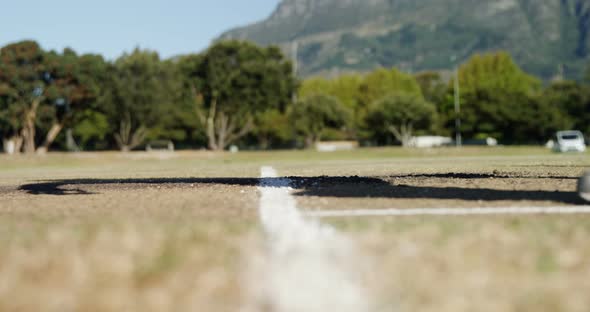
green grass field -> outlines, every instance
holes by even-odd
[[[265,251],[266,239],[258,218],[260,166],[273,166],[281,176],[289,176],[298,184],[292,192],[301,210],[328,210],[401,208],[540,206],[573,206],[585,204],[575,195],[576,178],[590,168],[590,154],[557,155],[540,148],[501,147],[427,150],[365,149],[350,152],[322,153],[308,151],[282,152],[243,152],[235,154],[218,154],[206,152],[49,154],[43,157],[0,157],[0,311],[276,311],[271,307],[257,305],[252,281],[262,283],[263,277],[256,275],[256,261]],[[359,271],[374,311],[590,311],[590,216],[523,216],[453,217],[370,217],[321,220],[351,239],[358,248]]]

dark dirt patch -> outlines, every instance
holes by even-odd
[[[81,179],[45,181],[21,185],[18,189],[32,195],[88,195],[97,194],[97,191],[104,190],[106,191],[115,189],[138,190],[149,188],[156,188],[171,189],[193,187],[196,185],[215,185],[238,186],[257,186],[267,182],[270,185],[275,185],[272,180],[284,179],[286,178],[266,178],[262,179],[258,178],[150,178],[146,179]],[[378,178],[362,177],[355,176],[351,177],[334,177],[323,176],[319,177],[286,177],[292,181],[291,186],[297,189],[304,189],[312,187],[323,187],[337,185],[384,185],[388,183],[383,180]]]
[[[559,174],[546,173],[541,175],[528,172],[519,173],[515,172],[502,172],[493,170],[488,172],[458,172],[416,173],[392,175],[378,177],[379,183],[345,183],[332,185],[325,183],[315,183],[296,193],[304,199],[304,206],[309,207],[327,209],[334,209],[377,207],[401,208],[406,207],[433,207],[446,206],[450,207],[465,206],[469,207],[487,205],[550,205],[557,204],[580,205],[586,204],[577,194],[575,187],[578,177]],[[329,203],[321,200],[321,198],[336,198]]]
[[[446,200],[475,201],[540,201],[578,205],[585,204],[571,187],[577,178],[572,176],[554,175],[526,175],[514,173],[490,172],[492,173],[445,173],[397,175],[380,177],[362,177],[358,176],[342,177],[321,176],[317,177],[287,177],[292,181],[291,186],[296,189],[295,195],[305,197],[366,198]],[[272,184],[273,179],[245,178],[157,178],[153,179],[93,179],[59,180],[26,184],[19,187],[20,190],[33,195],[90,195],[112,190],[181,189],[205,185],[254,187],[264,183]]]

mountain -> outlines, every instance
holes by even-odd
[[[526,71],[548,79],[562,74],[569,78],[581,78],[590,55],[590,0],[283,0],[269,18],[258,23],[226,32],[219,39],[233,39],[250,40],[264,45],[277,43],[290,55],[297,51],[298,69],[301,76],[336,74],[349,71],[367,71],[379,66],[390,67],[394,66],[406,71],[447,70],[478,52],[507,50]]]

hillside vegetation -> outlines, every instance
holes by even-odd
[[[395,67],[408,71],[437,70],[451,69],[454,65],[464,61],[476,52],[508,50],[524,70],[547,79],[563,74],[566,78],[580,79],[583,74],[590,50],[590,2],[583,0],[400,0],[283,0],[267,20],[245,27],[232,30],[222,35],[221,39],[246,39],[262,44],[279,44],[287,51],[292,51],[292,42],[298,42],[299,73],[304,76],[317,74],[332,75],[349,71],[368,71],[378,66]]]

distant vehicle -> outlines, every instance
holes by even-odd
[[[575,130],[571,130],[569,131],[561,131],[557,132],[554,142],[553,147],[554,151],[563,153],[568,152],[586,152],[586,147],[583,134],[579,131]]]

